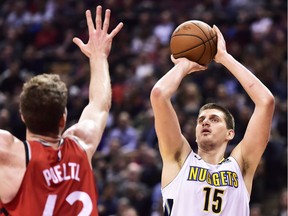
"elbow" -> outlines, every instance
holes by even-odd
[[[275,105],[275,99],[273,95],[271,94],[273,93],[271,93],[267,94],[264,98],[263,96],[262,102],[266,108],[272,111],[274,111]]]
[[[150,99],[152,103],[156,101],[158,101],[162,99],[164,99],[164,94],[163,89],[156,85],[152,88],[150,95]]]
[[[110,98],[109,96],[105,102],[104,102],[103,106],[103,110],[109,112],[111,108],[112,104],[112,95],[110,95]]]
[[[104,110],[108,112],[109,112],[111,108],[111,101],[107,102],[104,106]]]
[[[109,112],[111,108],[112,104],[112,93],[108,94],[107,94],[105,98],[103,98],[102,107],[101,107],[103,111]]]
[[[274,110],[275,104],[275,98],[272,94],[271,92],[266,98],[266,102],[267,106],[272,107]]]
[[[161,89],[155,85],[152,89],[151,91],[150,98],[155,98],[159,97],[159,96],[161,93]]]

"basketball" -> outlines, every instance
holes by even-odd
[[[191,20],[183,23],[178,26],[174,31],[171,36],[170,43],[170,49],[172,54],[174,58],[184,57],[190,60],[198,63],[202,65],[206,65],[210,63],[214,58],[216,54],[217,50],[217,35],[215,31],[206,23],[198,20]]]

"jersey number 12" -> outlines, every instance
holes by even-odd
[[[86,192],[80,191],[74,191],[67,196],[65,200],[71,205],[77,201],[81,201],[83,205],[83,207],[81,211],[78,215],[79,216],[85,216],[90,215],[93,209],[93,204],[90,197]],[[50,194],[48,197],[46,202],[44,211],[42,216],[52,216],[56,204],[57,196],[56,194]]]

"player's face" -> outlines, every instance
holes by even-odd
[[[196,133],[196,138],[198,145],[203,145],[212,146],[210,147],[221,145],[222,143],[226,143],[234,137],[231,138],[231,132],[232,130],[227,129],[224,113],[218,110],[214,109],[209,109],[202,111],[199,115],[197,120]]]

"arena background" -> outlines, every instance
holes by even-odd
[[[88,99],[89,65],[88,60],[72,42],[72,37],[77,36],[86,41],[88,37],[85,16],[85,9],[91,9],[95,16],[95,7],[99,4],[112,10],[111,21],[111,29],[120,21],[124,22],[124,27],[115,39],[109,59],[113,92],[113,102],[108,123],[99,148],[94,158],[94,170],[99,190],[99,210],[101,216],[123,215],[121,210],[128,208],[135,211],[136,216],[162,216],[160,181],[161,164],[153,122],[153,113],[150,106],[149,95],[153,84],[171,68],[169,45],[170,35],[177,25],[185,21],[193,19],[201,20],[211,25],[216,24],[222,32],[226,40],[228,51],[237,59],[246,66],[271,90],[276,99],[276,108],[272,128],[271,138],[256,173],[251,198],[251,216],[278,216],[287,215],[287,2],[283,0],[159,0],[155,1],[125,0],[105,0],[101,1],[91,0],[80,1],[74,0],[0,0],[0,128],[9,130],[21,139],[25,139],[25,128],[19,117],[18,108],[18,101],[23,82],[34,75],[42,73],[59,73],[69,87],[68,116],[68,126],[76,122]],[[196,149],[194,133],[198,108],[205,102],[216,101],[230,108],[236,119],[236,136],[229,146],[227,155],[241,138],[254,106],[238,83],[223,67],[212,62],[206,72],[194,74],[186,78],[173,100],[177,111],[183,132],[191,144],[192,148]]]

